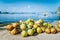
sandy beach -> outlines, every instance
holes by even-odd
[[[17,35],[12,35],[6,30],[2,30],[4,31],[0,31],[0,40],[60,40],[60,33],[54,34],[47,34],[45,33],[39,34],[35,36],[23,37],[19,34]]]
[[[47,34],[45,33],[39,34],[35,36],[23,37],[19,34],[15,35],[11,35],[7,30],[0,30],[0,40],[60,40],[60,33],[54,34]],[[55,21],[51,24],[57,25],[57,21]]]

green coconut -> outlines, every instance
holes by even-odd
[[[34,30],[33,29],[29,29],[28,31],[28,35],[33,35],[34,34]]]
[[[21,34],[21,36],[26,37],[28,36],[27,31],[22,31]]]
[[[23,23],[23,24],[20,25],[20,29],[22,30],[26,30],[27,26],[27,25]]]

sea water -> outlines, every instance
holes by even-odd
[[[15,14],[11,13],[5,14],[0,14],[0,22],[4,23],[15,22],[19,21],[20,20],[24,20],[24,21],[28,19],[29,18],[31,18],[35,20],[43,19],[45,21],[49,22],[53,22],[58,20],[58,16],[56,12],[49,12],[44,15],[44,13],[40,12],[34,13],[36,12],[32,13],[28,13],[27,12],[23,13],[13,13]]]

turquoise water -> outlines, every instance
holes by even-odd
[[[47,13],[45,17],[44,14],[40,13],[16,13],[14,14],[0,14],[0,22],[6,23],[11,22],[15,22],[21,20],[28,20],[26,19],[31,18],[35,20],[42,19],[44,19],[44,21],[53,22],[53,21],[57,21],[58,20],[58,16],[57,13],[49,13],[51,14]]]

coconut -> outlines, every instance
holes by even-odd
[[[58,28],[60,28],[60,24],[58,24]]]
[[[33,22],[29,22],[29,24],[27,25],[33,26],[35,24]]]
[[[60,24],[60,20],[59,19],[58,24]]]
[[[34,24],[33,27],[34,28],[40,27],[39,26],[38,24]]]
[[[21,36],[26,37],[28,36],[27,31],[22,31],[21,34]]]
[[[20,25],[20,29],[22,30],[26,30],[27,25],[23,23],[23,24]]]
[[[43,32],[41,28],[39,27],[37,27],[37,33],[42,33]]]
[[[28,35],[33,35],[34,34],[34,30],[33,29],[29,29],[28,31]]]
[[[16,28],[14,28],[10,33],[13,35],[17,34],[18,32]]]
[[[57,32],[56,28],[51,28],[51,33],[55,34]]]
[[[49,23],[48,24],[48,28],[54,27],[53,26],[53,25]]]
[[[10,31],[14,29],[15,28],[11,25],[7,25],[6,28],[6,29]]]
[[[19,23],[12,23],[12,24],[14,28],[18,28],[19,27]]]
[[[41,27],[42,31],[45,32],[45,27]]]
[[[44,22],[43,19],[39,19],[40,24],[42,24]]]
[[[29,25],[27,25],[28,29],[30,29],[34,26]]]
[[[47,34],[50,34],[51,32],[50,28],[46,28],[45,31]]]
[[[58,28],[57,31],[60,32],[60,28]]]
[[[31,22],[35,23],[34,22],[34,20],[30,18],[25,22],[28,24]]]
[[[43,26],[46,27],[48,26],[48,23],[43,23]]]

